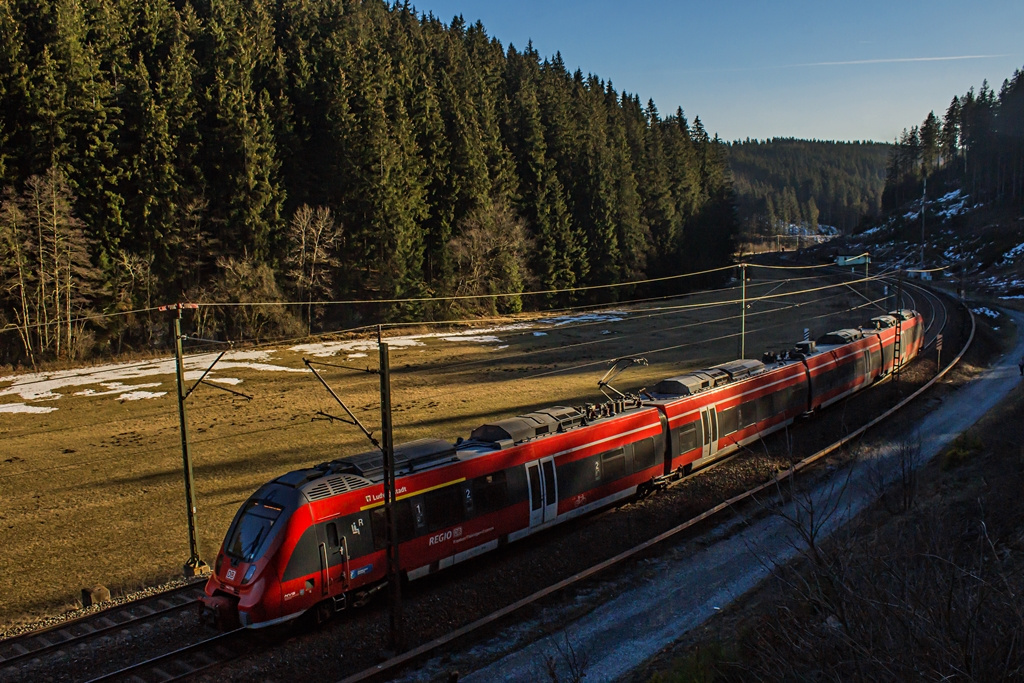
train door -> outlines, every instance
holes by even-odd
[[[526,464],[527,473],[528,493],[530,504],[530,528],[534,527],[554,519],[557,514],[557,482],[553,457],[550,457]]]
[[[714,456],[718,450],[718,440],[719,436],[717,411],[715,405],[701,407],[701,421],[702,425],[703,441],[701,460],[705,460]]]
[[[321,586],[321,592],[324,597],[330,594],[342,594],[348,590],[350,577],[348,542],[344,533],[339,533],[339,521],[330,521],[325,526],[325,542],[320,544]]]

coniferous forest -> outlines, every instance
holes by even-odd
[[[931,197],[955,187],[972,197],[975,202],[996,202],[1020,206],[1024,201],[1024,72],[1016,70],[1012,77],[1004,81],[997,94],[985,80],[977,92],[972,88],[963,96],[954,96],[941,119],[931,111],[920,125],[904,129],[890,155],[883,199],[885,208],[891,210],[921,196],[927,179],[933,181],[926,187]]]
[[[531,47],[505,47],[477,24],[420,14],[412,6],[375,0],[14,0],[0,5],[0,362],[29,363],[158,346],[165,342],[166,318],[149,309],[177,301],[208,303],[305,302],[302,306],[224,306],[199,309],[201,332],[236,339],[264,339],[388,320],[422,320],[593,302],[643,293],[629,288],[464,300],[443,297],[567,289],[679,274],[727,264],[738,225],[725,146],[679,109],[670,115],[592,74],[570,73],[558,54],[544,58]],[[376,304],[320,305],[322,301],[410,300]]]
[[[730,144],[728,154],[744,232],[748,235],[770,236],[785,231],[789,225],[805,226],[812,231],[821,223],[836,228],[842,232],[853,232],[865,215],[877,215],[880,210],[886,165],[891,145],[872,142],[835,142],[777,138],[764,141],[747,140]]]

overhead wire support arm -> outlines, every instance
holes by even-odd
[[[351,421],[336,417],[320,411],[317,413],[331,419],[338,420],[358,427],[372,444],[376,448],[382,451],[385,450],[380,443],[373,435],[358,419],[313,366],[312,362],[305,358],[302,359],[304,363],[325,388],[334,399],[345,411],[351,419]],[[367,372],[374,374],[378,374],[377,372],[368,369]],[[324,365],[330,365],[326,363],[320,363]]]
[[[646,358],[640,357],[626,357],[614,360],[611,366],[602,378],[598,382],[598,387],[609,400],[613,400],[613,397],[608,395],[604,388],[606,388],[617,394],[619,398],[624,399],[628,397],[609,383],[626,369],[635,365],[640,365],[647,366],[648,362]]]

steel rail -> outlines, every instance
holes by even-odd
[[[637,555],[666,540],[770,489],[774,489],[820,460],[844,446],[887,419],[928,390],[958,364],[973,342],[977,325],[973,314],[965,304],[965,310],[971,322],[971,329],[968,338],[958,353],[948,365],[917,390],[883,413],[844,437],[796,463],[790,468],[761,484],[731,498],[663,533],[596,565],[554,584],[452,632],[379,664],[342,679],[339,683],[360,683],[383,675],[481,628],[485,627],[523,608]]]
[[[230,661],[246,653],[242,650],[228,650],[224,644],[239,640],[245,633],[244,627],[225,632],[203,640],[125,667],[89,680],[88,683],[98,683],[131,676],[132,680],[147,680],[141,675],[148,670],[155,674],[154,680],[165,681],[178,680],[195,674],[201,671]],[[183,670],[176,673],[160,667],[176,664]],[[187,660],[192,656],[200,659],[195,665]],[[214,645],[226,654],[217,656]]]
[[[169,615],[196,605],[198,601],[198,595],[178,604],[174,604],[140,615],[129,614],[132,610],[149,609],[150,604],[176,599],[178,595],[202,591],[201,586],[190,584],[130,602],[112,606],[98,612],[66,621],[0,641],[0,671],[18,663],[55,651],[63,650],[104,635]],[[96,627],[92,625],[104,621],[109,623]],[[89,629],[81,633],[71,633],[80,629]]]

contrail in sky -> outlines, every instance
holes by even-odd
[[[888,58],[841,61],[832,61],[784,65],[779,68],[805,67],[828,66],[855,65],[899,63],[918,62],[948,61],[995,58],[999,58],[1011,56],[1007,54],[994,54],[990,55],[969,55],[933,57],[899,58]]]

